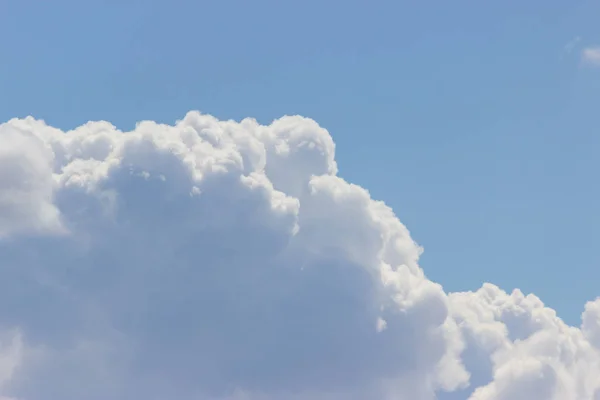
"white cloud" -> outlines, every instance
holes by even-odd
[[[44,231],[58,231],[62,230],[57,208],[53,203],[52,195],[53,191],[53,181],[51,163],[51,152],[42,141],[30,133],[11,128],[7,124],[0,126],[0,240],[16,233],[26,233]]]
[[[582,50],[582,60],[587,64],[593,66],[600,66],[600,47],[587,47]]]
[[[600,350],[600,299],[595,300],[597,301],[589,302],[586,304],[584,313],[582,315],[582,321],[583,319],[582,328],[584,333],[586,337],[590,342],[593,345]]]
[[[0,329],[19,333],[18,350],[0,351],[0,396],[28,400],[67,399],[236,399],[261,400],[466,399],[478,400],[531,398],[599,400],[598,302],[587,304],[581,329],[567,326],[537,298],[514,291],[510,295],[488,283],[476,292],[448,293],[426,277],[417,263],[422,250],[388,206],[371,198],[367,190],[338,178],[333,139],[314,121],[300,117],[284,117],[265,127],[250,119],[236,123],[193,112],[172,127],[144,121],[131,132],[121,132],[106,122],[93,122],[66,133],[33,119],[13,120],[0,126],[6,144],[0,160],[6,171],[18,171],[22,179],[0,179],[0,193],[18,193],[0,205],[0,256],[4,262],[0,275]]]
[[[485,370],[483,375],[490,375],[494,378],[489,382],[489,376],[482,376],[476,384],[482,383],[473,393],[471,400],[493,400],[539,398],[557,400],[580,399],[596,399],[600,394],[600,353],[592,345],[582,330],[565,325],[556,315],[554,311],[544,306],[538,298],[532,295],[524,296],[518,289],[509,295],[492,285],[487,284],[475,293],[453,293],[449,295],[456,322],[464,332],[468,347],[463,356],[466,366],[472,370]]]
[[[23,346],[22,339],[19,332],[15,331],[5,331],[0,336],[0,391],[4,385],[11,380],[22,360],[22,354]],[[2,399],[1,393],[0,395],[0,399]]]

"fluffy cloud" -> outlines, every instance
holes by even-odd
[[[524,296],[518,289],[509,294],[490,284],[486,284],[476,292],[449,294],[454,319],[460,327],[468,344],[462,358],[469,369],[483,374],[471,383],[476,388],[470,400],[538,399],[564,400],[573,399],[600,399],[600,354],[590,339],[599,331],[593,316],[596,303],[589,303],[583,316],[583,329],[567,326],[558,318],[553,310],[545,307],[539,299],[532,295]]]
[[[367,191],[338,177],[333,138],[312,119],[286,116],[265,127],[250,118],[236,123],[193,112],[172,126],[142,121],[132,132],[122,132],[107,122],[92,122],[66,133],[32,118],[12,120],[0,126],[0,275],[0,396],[22,400],[77,399],[229,399],[234,400],[441,399],[600,399],[600,301],[587,304],[581,329],[567,326],[536,297],[516,291],[508,294],[488,283],[475,292],[449,294],[425,276],[417,263],[422,250],[388,206],[372,199]]]
[[[0,127],[0,238],[5,238],[16,233],[49,231],[61,231],[59,211],[52,202],[53,184],[51,163],[52,159],[52,153],[41,140],[31,133],[10,127],[5,124]]]

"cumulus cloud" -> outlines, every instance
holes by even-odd
[[[61,227],[58,210],[53,203],[53,178],[51,164],[52,155],[50,150],[39,138],[28,132],[22,132],[17,129],[11,129],[5,124],[0,127],[0,239],[5,238],[13,234],[46,231],[60,231]]]
[[[587,47],[582,50],[582,61],[588,65],[598,67],[600,66],[600,47]]]
[[[122,132],[107,122],[91,122],[66,133],[32,118],[12,120],[0,126],[0,234],[0,305],[0,384],[0,397],[25,400],[72,399],[229,399],[233,400],[442,399],[600,399],[599,302],[586,305],[581,328],[567,326],[536,297],[516,290],[509,294],[488,283],[475,292],[449,293],[426,277],[418,263],[422,250],[388,205],[372,199],[367,190],[338,177],[334,143],[328,132],[311,119],[289,115],[264,126],[249,118],[235,123],[192,112],[172,126],[143,121],[131,132]]]

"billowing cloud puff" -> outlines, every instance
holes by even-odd
[[[51,231],[59,231],[61,227],[59,216],[59,211],[52,202],[53,187],[52,170],[52,154],[43,142],[30,132],[24,132],[4,124],[0,128],[0,238],[5,238],[13,234],[26,231],[34,232]]]
[[[314,121],[300,117],[284,117],[265,127],[250,118],[236,123],[193,112],[172,126],[143,121],[132,132],[122,132],[107,122],[91,122],[67,133],[32,118],[12,120],[0,126],[0,356],[0,397],[25,400],[126,399],[236,400],[441,399],[600,399],[600,302],[587,304],[581,329],[567,326],[534,295],[508,294],[488,283],[475,292],[449,294],[425,276],[417,263],[422,250],[388,206],[372,199],[367,191],[338,177],[333,138]]]
[[[475,293],[449,293],[453,317],[463,332],[467,345],[462,357],[468,369],[482,375],[476,378],[474,373],[471,380],[475,390],[470,400],[539,399],[565,400],[572,399],[600,399],[600,355],[592,340],[598,329],[593,323],[594,303],[588,303],[583,318],[583,329],[568,326],[558,318],[553,310],[546,308],[538,298],[532,295],[524,296],[518,289],[509,295],[491,284],[486,284]]]

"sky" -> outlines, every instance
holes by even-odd
[[[35,400],[88,398],[91,387],[99,398],[258,399],[520,399],[600,399],[599,302],[585,304],[598,298],[600,187],[596,183],[600,164],[596,106],[600,100],[600,4],[593,1],[476,3],[471,2],[347,1],[94,1],[0,1],[0,123],[0,238],[1,270],[0,349],[0,398]],[[75,373],[81,383],[64,383]]]

